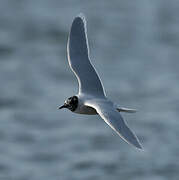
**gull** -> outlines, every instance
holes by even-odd
[[[75,113],[81,114],[94,115],[98,115],[118,134],[123,140],[137,148],[142,150],[142,147],[137,137],[130,129],[122,117],[120,112],[127,112],[132,113],[137,111],[134,109],[124,108],[117,105],[107,98],[104,88],[97,72],[92,64],[90,60],[89,53],[89,47],[88,43],[86,23],[85,17],[82,13],[77,16],[73,20],[67,44],[67,50],[68,62],[71,69],[75,75],[78,81],[79,87],[78,94],[68,98],[64,103],[64,105],[60,106],[59,109],[66,108],[70,110]]]

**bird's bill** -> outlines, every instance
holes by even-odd
[[[65,104],[61,106],[57,109],[67,108],[67,105]]]

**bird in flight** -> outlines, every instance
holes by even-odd
[[[78,94],[68,98],[64,103],[64,105],[60,106],[59,109],[66,108],[70,110],[75,113],[81,114],[94,115],[98,115],[118,134],[123,140],[139,149],[143,149],[137,137],[130,129],[122,117],[120,112],[127,112],[132,113],[137,111],[134,109],[124,108],[117,105],[108,99],[106,96],[104,88],[97,72],[92,64],[90,60],[89,53],[89,47],[88,43],[86,21],[84,15],[80,14],[73,20],[67,44],[67,48],[68,62],[71,69],[74,73],[78,81],[79,86],[79,90]]]

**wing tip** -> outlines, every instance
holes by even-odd
[[[135,147],[137,150],[144,151],[144,149],[140,142],[139,141],[136,135],[135,136],[135,141],[133,142],[128,140],[124,138],[121,139],[123,139],[129,144]]]
[[[85,20],[86,19],[84,14],[82,12],[80,13],[75,17],[77,18],[81,18],[84,22]]]
[[[134,146],[135,148],[139,150],[144,151],[144,149],[136,135],[133,133],[132,134],[133,138],[130,140],[114,129],[117,133],[124,141],[130,145]]]
[[[144,151],[144,149],[136,135],[134,134],[135,139],[132,143],[132,141],[125,140],[128,141],[126,142],[132,145],[137,149],[141,151]]]
[[[144,150],[143,146],[139,143],[139,140],[138,143],[134,145],[133,143],[132,146],[133,144],[136,148],[137,149],[141,151],[145,151]]]
[[[84,14],[83,13],[79,13],[75,18],[74,21],[78,19],[82,20],[82,21],[86,27],[86,19]]]
[[[79,13],[74,19],[72,23],[71,30],[73,26],[77,26],[82,25],[83,26],[86,38],[87,40],[87,27],[86,26],[87,24],[85,16],[83,13]]]

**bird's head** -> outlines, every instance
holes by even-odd
[[[75,111],[78,105],[78,97],[77,96],[73,96],[71,97],[66,100],[65,99],[64,105],[60,106],[59,109],[66,108],[67,108],[73,112]]]

